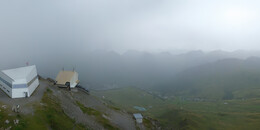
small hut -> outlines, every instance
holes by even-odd
[[[136,113],[132,115],[135,117],[133,118],[135,118],[137,123],[142,123],[143,121],[143,117],[140,113]]]
[[[63,71],[60,71],[56,78],[56,84],[59,85],[67,85],[69,83],[70,88],[75,88],[79,83],[78,77],[78,73],[75,71],[67,71],[61,70]]]

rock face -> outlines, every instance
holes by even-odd
[[[15,119],[14,122],[15,125],[19,124],[19,120],[17,119]]]
[[[9,124],[9,120],[6,120],[5,123],[8,124]]]

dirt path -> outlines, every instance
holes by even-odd
[[[118,127],[123,130],[134,130],[136,129],[134,121],[132,117],[132,116],[127,113],[125,113],[121,111],[114,110],[109,108],[102,102],[95,97],[94,96],[85,94],[83,91],[79,90],[76,94],[73,95],[74,98],[79,101],[86,106],[89,107],[95,108],[97,110],[101,111],[105,113],[109,116],[111,123],[115,124]]]
[[[70,117],[70,118],[75,119],[76,123],[81,123],[88,127],[98,129],[96,130],[101,130],[104,128],[101,125],[96,122],[94,118],[88,115],[84,114],[81,110],[75,103],[73,98],[67,90],[61,89],[54,87],[50,87],[50,88],[53,92],[53,93],[61,102],[61,106],[66,114]]]
[[[134,121],[130,115],[121,111],[117,111],[109,108],[102,102],[95,97],[91,95],[86,94],[85,92],[79,89],[74,89],[74,91],[69,91],[65,89],[60,89],[56,87],[53,86],[51,89],[55,92],[54,95],[56,95],[61,101],[62,106],[66,114],[77,121],[78,123],[82,123],[92,128],[99,129],[105,129],[98,123],[97,123],[93,117],[83,113],[77,105],[75,105],[75,101],[79,101],[80,103],[84,104],[84,106],[93,108],[101,112],[106,114],[111,123],[118,127],[119,129],[126,130],[134,130],[136,129]]]

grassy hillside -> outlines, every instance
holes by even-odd
[[[137,88],[127,87],[124,88],[111,90],[103,91],[99,91],[91,92],[95,95],[97,95],[100,97],[105,97],[104,100],[105,100],[111,104],[115,104],[119,105],[125,109],[130,110],[134,110],[133,106],[147,107],[151,104],[158,104],[162,103],[162,100],[144,91]],[[143,100],[140,100],[141,99]]]
[[[83,113],[87,113],[89,115],[93,115],[100,124],[102,124],[105,129],[110,130],[118,130],[118,128],[112,125],[110,121],[107,119],[103,117],[103,113],[99,111],[89,107],[86,107],[78,101],[76,101],[76,103],[80,108],[83,112]]]
[[[189,97],[193,98],[197,97],[201,98],[221,100],[237,98],[253,98],[260,97],[259,91],[260,91],[260,58],[250,58],[246,60],[230,59],[223,60],[213,63],[207,64],[189,69],[179,74],[172,78],[172,81],[164,83],[158,86],[155,90],[167,95],[172,95],[184,97]]]
[[[226,101],[222,100],[214,101],[190,101],[178,98],[163,100],[144,91],[136,88],[129,87],[125,88],[103,91],[92,92],[99,97],[105,97],[103,100],[117,107],[124,108],[131,112],[141,112],[132,108],[135,106],[139,106],[143,107],[148,110],[140,113],[153,118],[159,120],[166,129],[174,128],[177,129],[259,129],[260,127],[259,120],[260,122],[260,99],[256,98],[241,100],[230,100]]]
[[[74,129],[81,130],[86,129],[85,126],[84,126],[80,124],[76,124],[74,120],[70,118],[64,113],[62,108],[61,108],[59,103],[52,94],[51,90],[47,89],[41,101],[42,105],[38,104],[34,105],[35,110],[34,115],[25,115],[15,114],[10,111],[10,108],[5,109],[1,109],[0,114],[0,129],[3,128],[7,128],[11,126],[13,130],[14,129],[19,129],[17,130],[24,129],[29,129],[33,130],[38,129]],[[12,121],[16,119],[20,120],[18,125],[13,124],[15,123]],[[3,123],[7,120],[11,121],[10,122],[9,124]],[[11,116],[8,115],[11,114]]]

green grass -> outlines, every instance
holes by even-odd
[[[1,109],[0,114],[0,129],[3,128],[8,128],[10,126],[14,126],[13,120],[16,119],[16,116],[12,115],[14,116],[10,116],[7,114],[11,113],[10,109],[12,108],[8,107],[5,109],[2,108],[2,105],[5,105],[0,103],[0,111]],[[11,122],[8,124],[6,124],[5,121],[8,120]]]
[[[143,118],[143,123],[147,129],[152,129],[153,127],[152,122],[149,120],[145,118]]]
[[[116,130],[119,128],[117,128],[111,124],[109,120],[103,117],[104,114],[102,113],[101,112],[89,107],[85,107],[84,105],[77,101],[76,100],[76,104],[79,106],[83,113],[87,113],[86,114],[94,116],[99,123],[102,124],[105,129],[112,130]]]
[[[102,113],[94,109],[89,107],[85,107],[84,105],[77,101],[76,102],[76,103],[80,108],[83,112],[83,113],[87,113],[89,115],[99,116],[103,114]]]
[[[8,110],[2,111],[0,113],[0,126],[6,128],[9,126],[12,126],[12,129],[20,130],[31,129],[37,129],[41,130],[43,129],[68,130],[73,129],[73,128],[77,130],[82,130],[86,129],[84,125],[80,124],[76,124],[74,120],[68,117],[64,112],[56,98],[51,94],[53,92],[50,90],[48,88],[46,92],[45,92],[41,102],[46,105],[42,106],[36,103],[34,104],[35,112],[34,110],[34,115],[21,115],[17,114],[13,116],[8,116],[8,113],[13,113],[10,111],[6,111]],[[19,119],[20,121],[18,125],[14,125],[13,122],[14,119]],[[12,122],[11,123],[7,125],[5,124],[1,124],[7,119]]]
[[[178,98],[166,100],[162,100],[153,96],[142,90],[136,88],[128,87],[119,89],[103,91],[97,91],[92,93],[99,97],[105,96],[105,101],[116,106],[127,110],[131,112],[139,112],[132,107],[134,106],[141,106],[147,108],[147,112],[140,112],[146,116],[151,117],[160,121],[164,128],[185,129],[260,129],[260,98],[252,98],[243,100],[236,98],[232,100],[222,100],[199,102],[187,101],[178,99]],[[234,94],[234,95],[238,95],[242,92]],[[149,106],[153,106],[150,109]],[[226,102],[229,104],[224,104]]]
[[[138,106],[148,108],[152,104],[160,104],[164,102],[163,100],[157,97],[143,91],[139,89],[130,87],[126,87],[124,88],[116,89],[112,90],[102,91],[93,91],[92,93],[97,96],[100,97],[105,96],[105,98],[104,100],[110,105],[128,110],[134,111],[135,109],[134,110],[133,106]]]
[[[108,108],[118,111],[122,110],[120,108],[113,105],[107,105],[107,107],[110,107]]]

